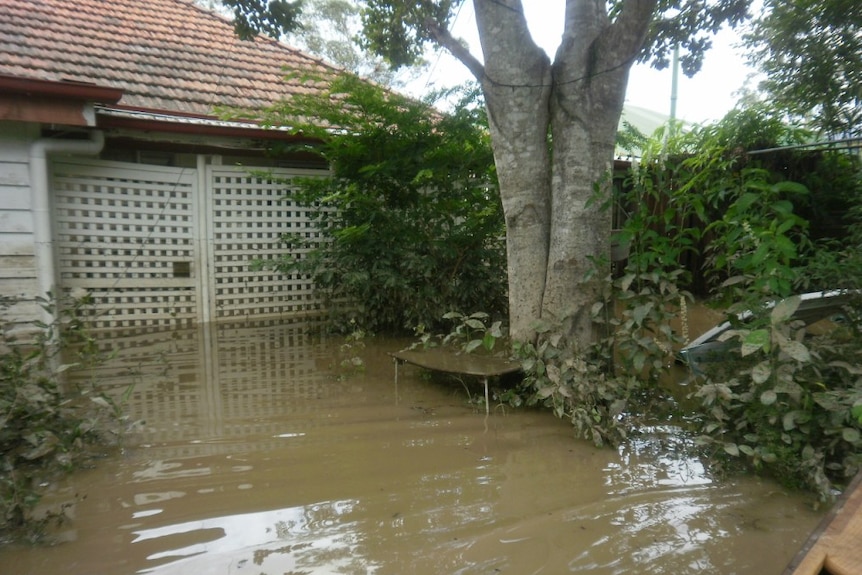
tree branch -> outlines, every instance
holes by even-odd
[[[613,47],[611,51],[601,51],[601,53],[614,55],[618,61],[611,63],[616,66],[622,65],[634,60],[638,55],[646,38],[657,4],[657,0],[626,0],[619,15],[599,40],[602,46]]]
[[[485,74],[485,70],[483,64],[471,54],[467,48],[451,35],[449,31],[430,18],[426,19],[426,25],[438,44],[446,49],[457,59],[465,65],[478,81],[482,80]]]

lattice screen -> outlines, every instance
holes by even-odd
[[[290,177],[319,175],[321,171],[276,170],[277,181],[251,176],[245,168],[209,166],[203,179],[207,189],[198,190],[198,170],[115,162],[78,160],[54,163],[55,247],[59,285],[68,292],[83,287],[96,299],[97,328],[177,328],[208,320],[282,318],[314,313],[320,307],[308,277],[287,277],[276,271],[251,272],[249,265],[253,259],[275,259],[289,250],[278,241],[283,233],[296,234],[313,241],[320,239],[310,210],[284,199],[291,191]]]
[[[278,241],[283,234],[297,234],[313,240],[319,236],[312,222],[310,209],[301,207],[286,198],[292,188],[286,180],[292,176],[321,174],[319,171],[274,171],[278,182],[252,176],[242,169],[213,166],[208,169],[210,182],[213,283],[213,296],[216,319],[270,316],[294,316],[318,309],[320,305],[313,293],[313,283],[306,277],[287,277],[278,272],[270,271],[250,272],[249,265],[253,259],[275,259],[287,252],[287,248]]]
[[[94,297],[98,314],[94,327],[173,327],[194,323],[198,316],[195,241],[196,233],[193,209],[197,185],[196,170],[106,162],[78,163],[54,162],[53,167],[53,182],[55,209],[55,252],[57,257],[58,283],[68,291],[83,287]]]

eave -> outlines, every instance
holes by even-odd
[[[222,120],[216,117],[177,113],[172,111],[135,109],[119,106],[102,106],[97,108],[97,124],[102,129],[121,129],[130,131],[155,132],[171,134],[202,135],[206,136],[232,138],[247,138],[260,140],[295,141],[305,141],[309,139],[302,134],[293,132],[290,128],[264,128],[257,124],[249,122]]]
[[[114,104],[119,101],[123,94],[122,90],[73,81],[53,81],[5,75],[0,75],[0,120],[85,127],[95,125],[94,104]]]

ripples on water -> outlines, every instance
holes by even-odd
[[[779,574],[820,518],[801,496],[753,478],[714,482],[697,460],[685,457],[673,429],[657,428],[617,450],[600,450],[573,438],[569,425],[544,412],[495,409],[489,417],[467,404],[463,387],[425,379],[416,369],[404,368],[396,389],[388,355],[405,343],[387,340],[365,342],[366,373],[338,379],[339,341],[310,338],[301,326],[234,326],[206,326],[185,333],[112,336],[109,344],[120,351],[116,360],[93,374],[120,392],[135,384],[128,409],[132,418],[144,421],[123,452],[53,488],[47,500],[56,504],[86,495],[69,509],[70,521],[56,534],[61,543],[39,550],[16,547],[0,550],[0,572],[20,574],[406,574],[663,573]]]

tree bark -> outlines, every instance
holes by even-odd
[[[485,65],[474,59],[462,60],[480,81],[484,92],[503,207],[506,218],[511,336],[518,341],[534,340],[537,319],[567,323],[576,341],[584,347],[593,341],[590,307],[597,301],[609,264],[611,214],[603,206],[611,187],[611,174],[616,131],[622,109],[630,67],[645,37],[657,0],[628,0],[614,21],[609,18],[604,0],[567,0],[563,38],[553,64],[531,38],[520,0],[473,0]]]
[[[480,80],[485,97],[501,197],[506,221],[510,324],[510,333],[515,340],[532,340],[536,322],[541,318],[550,236],[551,163],[548,136],[550,112],[549,105],[552,83],[550,60],[531,38],[520,1],[494,2],[475,0],[474,5],[484,57],[484,71]]]

